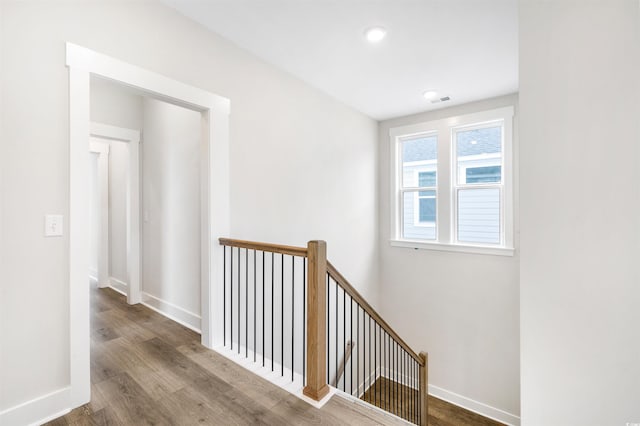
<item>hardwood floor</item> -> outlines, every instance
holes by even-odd
[[[367,402],[392,412],[400,417],[411,420],[415,418],[414,410],[416,406],[417,390],[398,384],[385,378],[379,378],[364,394],[361,399]],[[502,424],[434,397],[429,396],[429,425],[436,426],[498,426]]]
[[[302,425],[306,424],[323,425],[400,425],[404,422],[339,397],[334,397],[321,409],[315,408],[216,353],[199,345],[200,335],[140,305],[133,306],[127,305],[124,297],[110,289],[92,289],[91,350],[91,402],[47,424],[50,425]]]
[[[47,424],[52,425],[255,425],[406,425],[403,421],[362,404],[335,396],[321,409],[315,408],[216,353],[201,346],[199,335],[141,305],[128,306],[124,297],[110,289],[92,289],[91,350],[91,402]],[[472,425],[491,425],[478,416],[432,398],[430,424],[435,426]]]

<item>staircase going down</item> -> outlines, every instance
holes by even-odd
[[[249,369],[308,401],[321,405],[330,393],[340,393],[360,403],[383,410],[406,421],[419,425],[427,425],[428,413],[427,384],[428,359],[426,353],[415,353],[327,259],[325,241],[310,241],[305,248],[222,238],[218,241],[223,247],[223,286],[219,295],[222,326],[222,353]]]

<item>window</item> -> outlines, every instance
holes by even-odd
[[[436,210],[437,158],[438,139],[435,135],[423,134],[416,137],[410,136],[402,139],[401,143],[402,147],[402,172],[400,193],[403,199],[402,219],[402,236],[407,239],[436,240],[436,230],[437,214]]]
[[[418,224],[435,224],[436,216],[435,205],[436,207],[435,195],[435,191],[420,191],[418,195],[419,197],[419,213],[417,216],[419,220]],[[429,171],[427,172],[419,172],[418,177],[419,187],[434,187],[436,183],[436,171]]]
[[[392,164],[393,211],[392,218],[392,244],[409,247],[509,255],[513,253],[511,159],[511,148],[513,107],[508,107],[495,110],[391,129],[390,134],[393,147]]]

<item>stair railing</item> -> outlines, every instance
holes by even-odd
[[[220,238],[220,243],[224,248],[223,330],[225,347],[257,363],[291,381],[301,380],[304,395],[318,401],[327,395],[330,385],[346,393],[418,425],[428,425],[427,379],[428,358],[426,353],[417,354],[410,347],[327,259],[325,241],[309,241],[306,248]]]

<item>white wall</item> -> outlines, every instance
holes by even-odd
[[[129,148],[125,142],[105,141],[110,144],[109,159],[109,267],[110,276],[128,285],[127,262],[127,187]],[[140,131],[143,124],[143,107],[142,96],[124,86],[98,78],[92,78],[91,82],[90,113],[91,120],[100,123]]]
[[[200,317],[200,177],[201,113],[150,98],[145,98],[143,102],[144,115],[142,152],[143,212],[143,292]]]
[[[526,426],[561,425],[622,425],[640,422],[640,308],[640,270],[638,266],[640,243],[640,166],[640,105],[638,56],[640,24],[638,0],[600,0],[585,2],[520,1],[521,233],[521,312],[522,420]]]
[[[379,127],[380,207],[381,293],[382,315],[413,348],[429,352],[431,393],[447,399],[457,398],[453,393],[464,397],[454,402],[493,416],[503,415],[490,407],[512,414],[501,419],[515,422],[519,413],[519,298],[518,277],[519,256],[509,257],[409,249],[390,246],[390,149],[389,128],[512,105],[516,106],[516,117],[514,123],[514,158],[518,159],[517,119],[517,95],[511,95],[479,102],[381,122]],[[518,246],[517,190],[515,196],[516,250]],[[517,188],[518,172],[514,167],[514,187]],[[476,401],[489,407],[478,406]]]
[[[90,100],[90,114],[91,120],[105,124],[129,129],[138,130],[142,129],[143,119],[143,106],[142,97],[139,93],[120,84],[92,76],[90,84],[91,95]]]
[[[320,238],[328,240],[330,260],[377,306],[377,126],[374,121],[261,61],[168,8],[154,2],[66,1],[44,2],[4,0],[0,50],[3,64],[0,96],[7,108],[3,110],[4,126],[1,134],[3,173],[2,259],[3,263],[0,338],[2,345],[0,412],[69,385],[68,262],[68,237],[43,239],[43,216],[48,213],[64,213],[68,230],[69,179],[68,142],[68,71],[65,64],[65,41],[76,43],[231,99],[231,205],[233,237],[303,245],[308,239]]]

